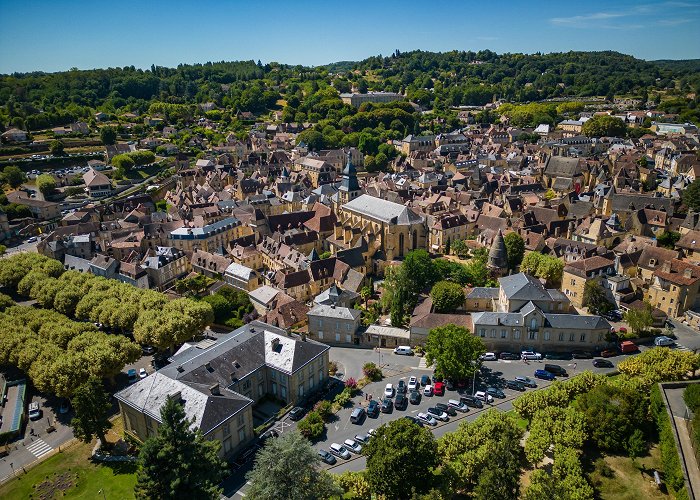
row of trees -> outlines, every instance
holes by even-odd
[[[0,283],[5,289],[36,300],[44,308],[51,309],[77,320],[99,323],[110,329],[123,333],[132,332],[137,342],[167,349],[194,337],[207,325],[212,323],[214,318],[211,304],[186,298],[169,301],[164,294],[151,290],[143,290],[121,282],[75,271],[65,271],[58,261],[34,253],[21,253],[0,261]]]

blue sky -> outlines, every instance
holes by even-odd
[[[489,49],[499,52],[554,52],[574,50],[615,50],[645,59],[675,59],[700,58],[700,0],[658,1],[588,1],[584,2],[537,0],[514,1],[448,0],[354,1],[197,0],[148,0],[115,2],[102,0],[19,0],[0,0],[0,72],[44,70],[49,71],[131,65],[146,68],[153,64],[169,66],[185,63],[227,60],[257,60],[312,65],[344,60],[358,60],[373,55],[417,49],[436,51]]]

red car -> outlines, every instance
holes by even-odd
[[[619,353],[615,350],[609,349],[607,350],[605,350],[600,353],[601,357],[605,358],[617,356],[618,354]]]
[[[434,394],[438,396],[440,396],[444,395],[445,391],[445,384],[442,382],[435,382],[434,385]]]

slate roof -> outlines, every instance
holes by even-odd
[[[348,320],[354,321],[361,316],[361,311],[345,307],[337,307],[329,305],[324,305],[320,304],[315,306],[310,310],[308,312],[308,316],[318,316],[326,318],[330,318]]]
[[[352,211],[389,224],[408,225],[422,223],[425,218],[413,212],[410,208],[403,205],[364,194],[343,205],[344,210]]]
[[[538,279],[524,273],[519,273],[510,276],[499,278],[500,286],[508,299],[535,301],[546,300],[550,299],[550,295]]]
[[[476,287],[469,290],[466,297],[467,300],[472,299],[498,299],[499,293],[499,288]]]
[[[581,169],[579,165],[579,158],[566,157],[560,156],[551,156],[546,161],[544,169],[544,174],[551,177],[566,177],[571,178],[581,173]]]

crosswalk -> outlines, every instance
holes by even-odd
[[[53,448],[42,439],[40,438],[35,441],[26,447],[28,451],[29,451],[38,458],[50,452]]]

